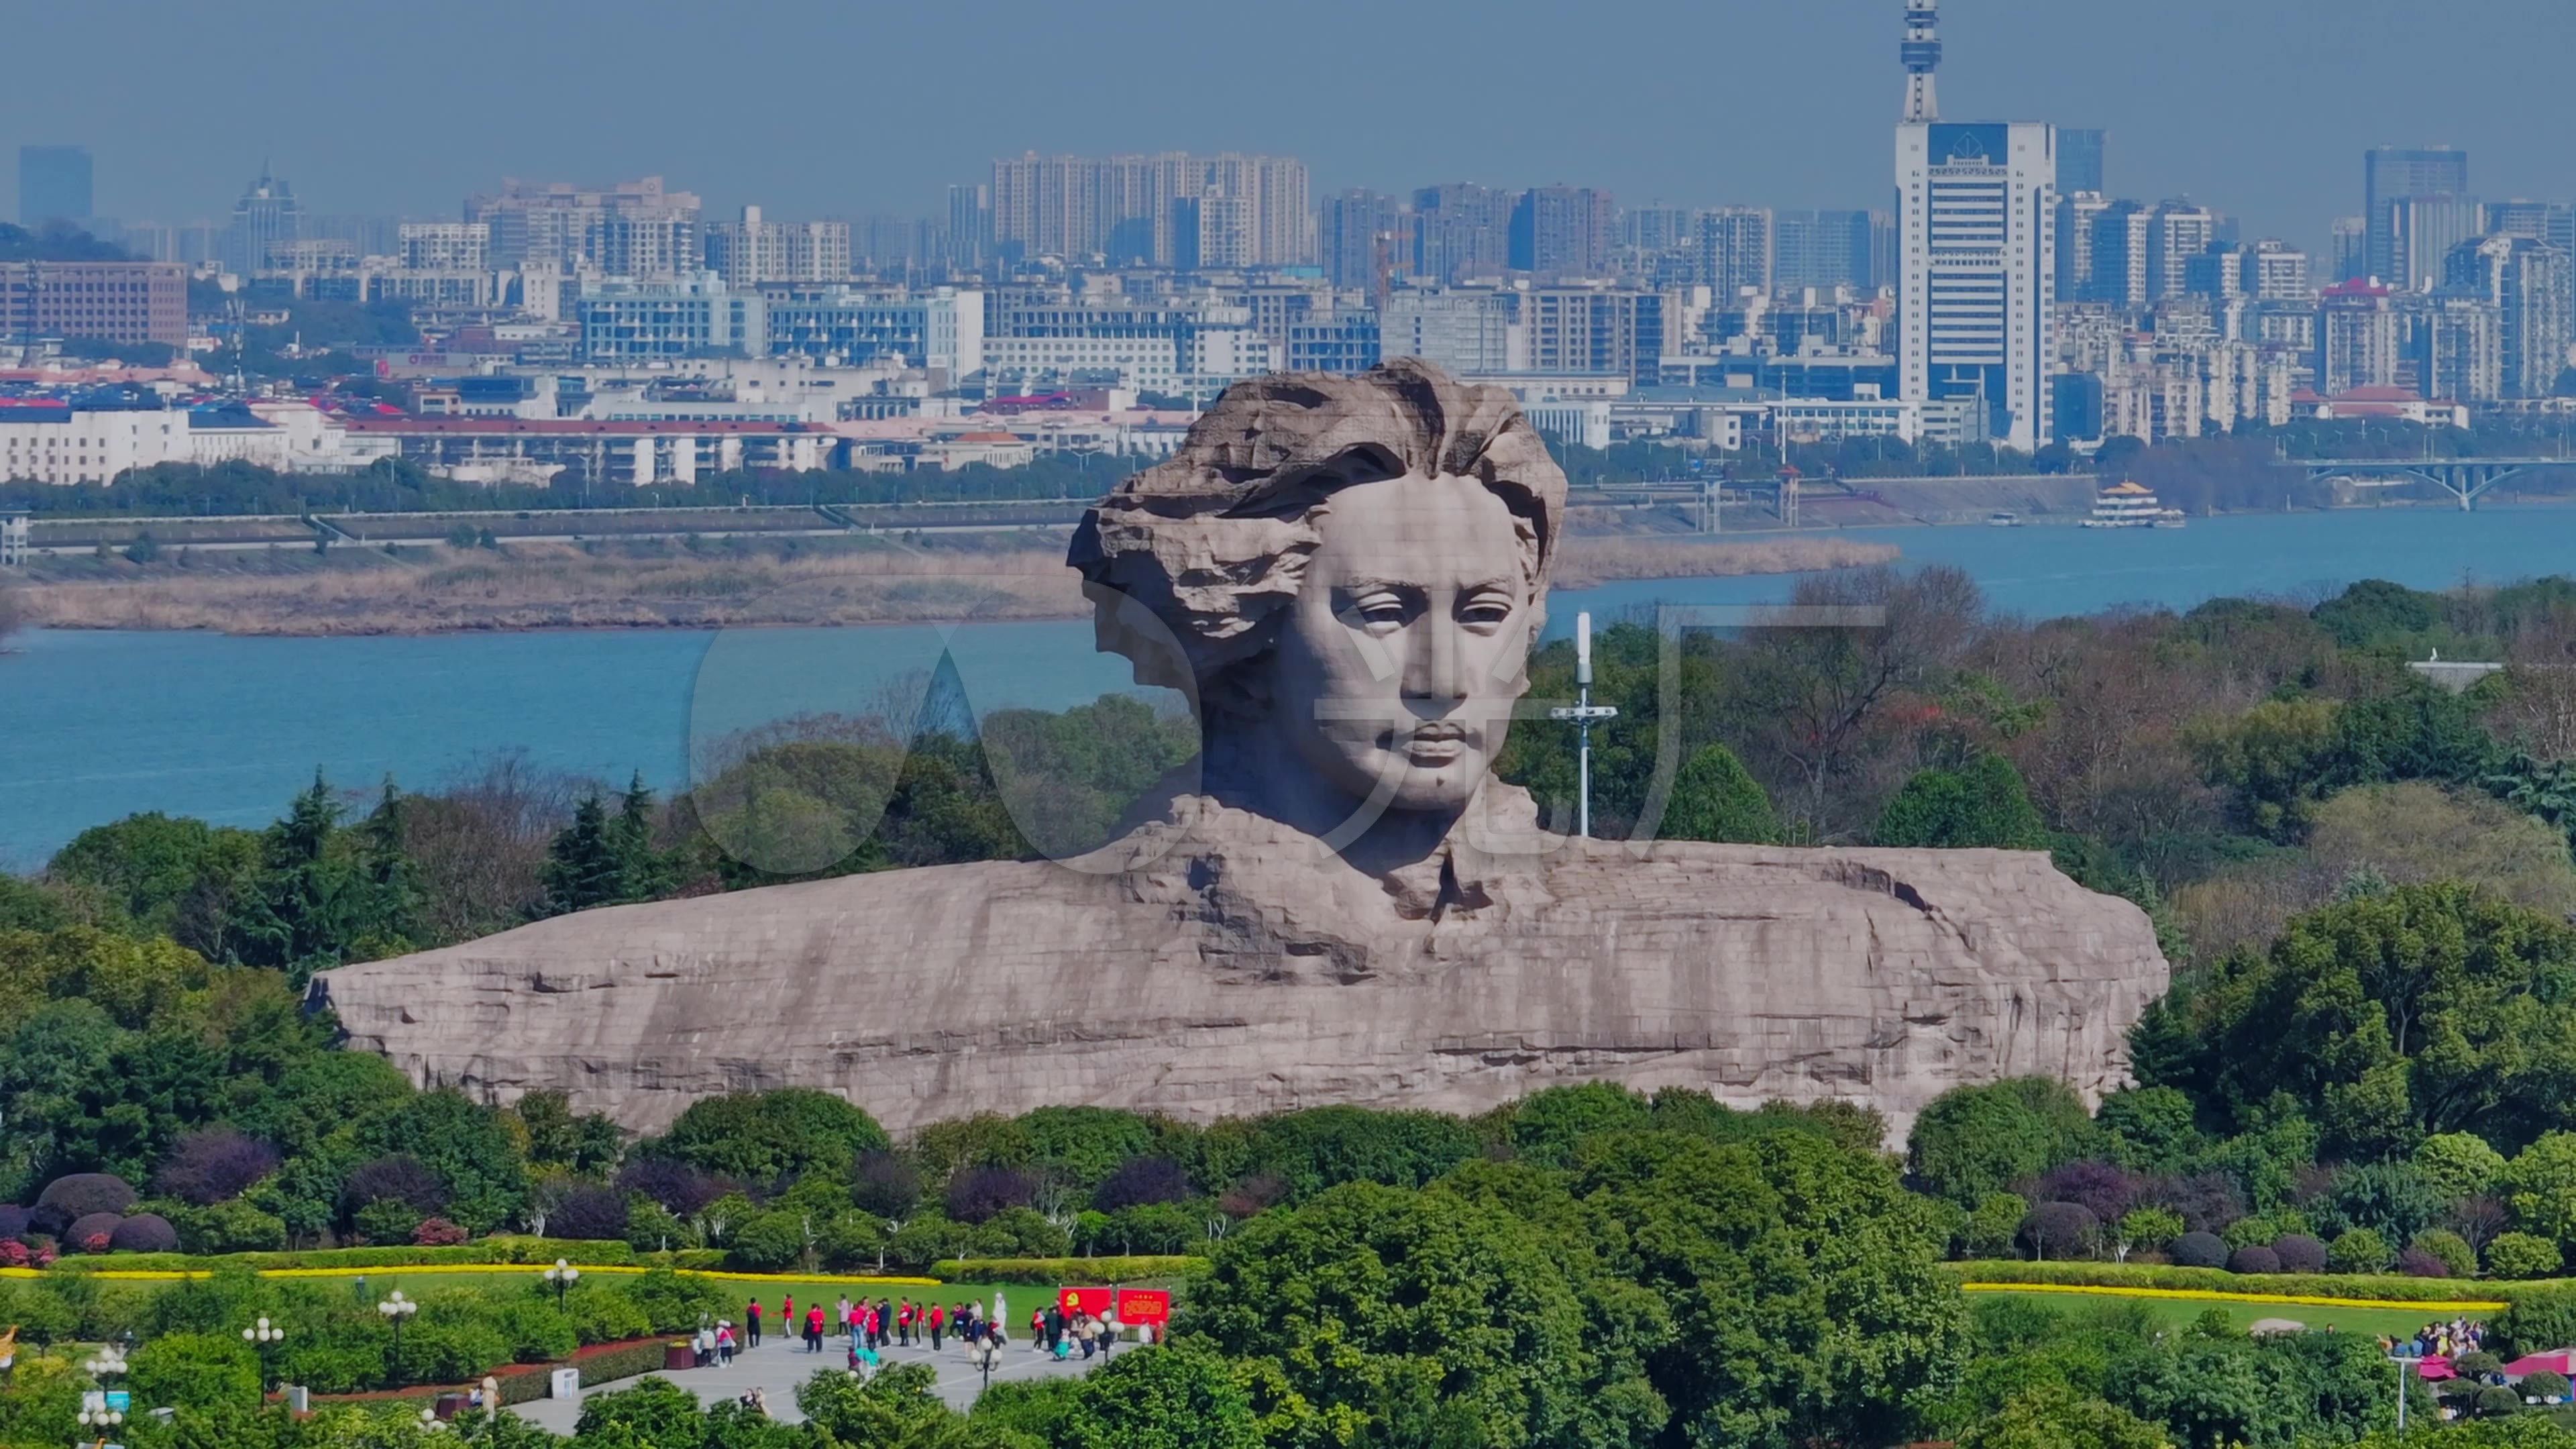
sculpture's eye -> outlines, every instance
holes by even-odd
[[[1373,633],[1386,632],[1404,627],[1418,612],[1417,601],[1399,589],[1373,589],[1348,596],[1339,612],[1348,624]]]
[[[1500,628],[1510,620],[1516,607],[1516,601],[1512,595],[1500,589],[1481,589],[1462,593],[1455,614],[1461,624],[1488,631]]]

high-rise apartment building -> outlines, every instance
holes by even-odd
[[[704,267],[719,274],[729,288],[742,289],[773,282],[836,282],[848,279],[851,269],[851,231],[847,221],[777,222],[765,220],[759,206],[744,206],[738,221],[706,224],[700,236]]]
[[[2486,302],[2496,311],[2498,327],[2498,397],[2536,398],[2552,396],[2567,362],[2569,343],[2576,338],[2576,319],[2570,313],[2571,261],[2569,253],[2532,236],[2499,234],[2458,245],[2447,258],[2446,290]],[[2486,398],[2458,397],[2459,401],[2482,401]]]
[[[1903,52],[1909,77],[1906,119],[1897,126],[1895,179],[1902,209],[1902,276],[1900,282],[1900,390],[1905,401],[1976,399],[1982,403],[1989,437],[2027,452],[2050,442],[2049,377],[2053,364],[2055,157],[2053,128],[2039,123],[1942,123],[1933,102],[1932,71],[1938,59],[1936,0],[1908,0]]]
[[[1530,367],[1526,333],[1518,319],[1516,294],[1495,289],[1398,287],[1391,291],[1380,312],[1381,356],[1389,358],[1418,355],[1460,375],[1526,371]]]
[[[2382,208],[2391,232],[2392,270],[2379,278],[2403,290],[2429,292],[2441,285],[2451,250],[2484,234],[2483,209],[2474,197],[2450,195],[2425,195],[2400,198]]]
[[[1334,287],[1363,290],[1380,302],[1393,278],[1412,274],[1416,244],[1413,213],[1401,197],[1368,189],[1352,189],[1325,198],[1319,224],[1320,259],[1328,279]]]
[[[1418,189],[1413,196],[1417,245],[1415,274],[1434,283],[1497,277],[1510,265],[1509,231],[1514,194],[1475,184],[1453,183]]]
[[[2095,264],[2093,249],[2093,228],[2095,222],[2113,203],[2099,191],[2062,193],[2055,212],[2056,294],[2060,303],[2094,300]]]
[[[2505,360],[2501,314],[2496,305],[2479,296],[2449,293],[2410,299],[2409,314],[2401,319],[2401,334],[2411,342],[2409,361],[2422,396],[2428,399],[2464,403],[2492,403],[2504,395]]]
[[[19,222],[32,230],[54,220],[84,225],[94,216],[93,163],[87,147],[72,145],[21,145],[19,152]]]
[[[414,270],[482,271],[490,268],[489,227],[479,223],[401,223],[398,231],[403,267]]]
[[[2218,238],[2220,219],[2208,208],[2170,199],[2157,207],[2148,226],[2148,272],[2147,289],[2150,300],[2159,301],[2184,294],[2188,289],[2188,271],[2191,260],[2209,251]]]
[[[1669,251],[1687,246],[1693,233],[1694,213],[1690,208],[1659,203],[1625,209],[1620,217],[1620,243],[1650,255]]]
[[[949,186],[947,235],[949,264],[963,270],[978,269],[990,258],[993,224],[990,184],[959,184]]]
[[[1021,157],[995,159],[991,184],[992,239],[997,252],[1016,256],[1103,257],[1112,265],[1231,267],[1296,265],[1311,261],[1313,250],[1306,167],[1295,158],[1235,153],[1201,156],[1178,152],[1105,157],[1041,156],[1032,152]]]
[[[2083,192],[2107,193],[2105,174],[2106,133],[2103,129],[2059,128],[2057,132],[2058,190],[2063,197]]]
[[[537,183],[505,177],[500,191],[467,198],[463,221],[486,224],[493,265],[518,269],[533,261],[554,263],[568,273],[589,272],[641,280],[678,278],[696,273],[702,262],[699,234],[700,200],[694,193],[667,190],[662,177],[652,176],[607,187],[583,187],[570,183]]]
[[[2425,253],[2422,247],[2402,242],[2406,222],[2396,213],[2401,202],[2444,197],[2454,203],[2470,195],[2468,154],[2448,147],[2411,149],[2382,146],[2365,153],[2366,274],[2407,287],[2419,286],[2424,276],[2410,269],[2417,260],[2428,261],[2437,271],[2448,246]],[[2473,225],[2465,235],[2450,238],[2451,245],[2477,232]]]
[[[2246,292],[2263,302],[2305,302],[2314,296],[2309,256],[2305,253],[2276,238],[2256,242],[2247,263],[2249,271],[2245,284]]]
[[[302,212],[286,180],[274,176],[264,167],[260,176],[236,202],[224,241],[222,262],[226,270],[245,278],[268,266],[271,245],[298,240],[302,234]]]
[[[2388,286],[2364,279],[2327,288],[2321,296],[2318,312],[2317,391],[2330,398],[2363,386],[2391,387],[2398,384],[2400,356],[2400,326]]]
[[[1535,287],[1517,294],[1520,322],[1526,333],[1529,371],[1552,374],[1618,374],[1638,383],[1654,383],[1666,340],[1664,296],[1658,292],[1598,287]]]
[[[2089,286],[2081,299],[2133,310],[2145,307],[2153,299],[2152,234],[2154,212],[2140,202],[2120,199],[2092,210],[2088,266]]]
[[[1804,288],[1829,289],[1846,285],[1866,291],[1874,286],[1871,252],[1874,214],[1864,210],[1781,210],[1773,212],[1771,231],[1771,287],[1785,297]]]
[[[1598,276],[1607,272],[1616,240],[1617,210],[1610,191],[1557,185],[1534,188],[1522,194],[1510,215],[1509,264],[1516,270],[1568,276]]]
[[[2331,224],[2331,280],[2336,284],[2365,279],[2369,276],[2368,225],[2366,217],[2338,217]]]
[[[1701,212],[1695,221],[1693,280],[1712,288],[1719,301],[1730,301],[1745,290],[1767,293],[1773,288],[1774,248],[1774,216],[1768,208],[1724,207]]]

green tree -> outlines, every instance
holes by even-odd
[[[2398,886],[2296,917],[2266,952],[2239,949],[2217,963],[2200,986],[2179,998],[2172,1022],[2142,1022],[2137,1074],[2192,1095],[2210,1115],[2245,1124],[2280,1094],[2320,1123],[2330,1152],[2366,1160],[2408,1153],[2429,1134],[2468,1130],[2502,1147],[2530,1142],[2576,1094],[2576,1061],[2554,1045],[2576,1032],[2576,930],[2456,883]]]
[[[1973,1426],[1956,1441],[1958,1449],[2171,1449],[2171,1440],[2162,1429],[2118,1407],[2058,1387],[2027,1392],[2010,1399],[1997,1414]]]
[[[1720,744],[1707,745],[1691,758],[1677,774],[1659,829],[1662,839],[1757,844],[1779,844],[1783,834],[1769,797],[1732,752]]]
[[[1221,1359],[1204,1352],[1169,1347],[1143,1349],[1114,1359],[1080,1381],[1056,1433],[1058,1442],[1070,1445],[1117,1445],[1124,1449],[1263,1449],[1249,1401]]]
[[[2429,1134],[2416,1148],[2413,1163],[2439,1197],[2447,1201],[2488,1194],[2502,1180],[2506,1167],[2506,1159],[2483,1139],[2470,1131]]]
[[[228,1333],[177,1333],[154,1339],[133,1351],[128,1387],[139,1407],[200,1407],[222,1404],[257,1404],[262,1387],[259,1363],[251,1348]]]
[[[2001,755],[1983,754],[1960,770],[1926,769],[1913,775],[1888,803],[1873,833],[1874,843],[1884,846],[1954,849],[1962,848],[2047,849],[2049,842],[2045,825],[2031,801],[2018,771]]]
[[[1347,1435],[1325,1426],[1365,1423],[1382,1394],[1410,1373],[1434,1374],[1447,1400],[1463,1407],[1487,1443],[1514,1446],[1628,1442],[1615,1415],[1626,1398],[1604,1396],[1614,1383],[1633,1377],[1636,1366],[1604,1364],[1587,1345],[1584,1303],[1535,1227],[1450,1194],[1414,1192],[1367,1183],[1348,1183],[1323,1192],[1300,1209],[1255,1217],[1219,1245],[1211,1275],[1192,1291],[1174,1341],[1203,1343],[1277,1380],[1300,1403],[1303,1428],[1276,1442],[1317,1449]]]
[[[858,1153],[892,1146],[883,1129],[866,1112],[833,1093],[786,1087],[765,1092],[735,1093],[698,1099],[682,1112],[665,1135],[637,1152],[674,1158],[709,1173],[765,1184],[783,1177],[813,1174],[845,1182]]]
[[[2032,1077],[1948,1090],[1929,1104],[1917,1118],[1908,1140],[1908,1168],[1927,1191],[1972,1209],[1986,1195],[2087,1154],[2095,1139],[2090,1117],[2072,1091],[2056,1079]]]

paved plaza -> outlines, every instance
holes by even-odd
[[[757,1387],[763,1391],[772,1416],[784,1423],[802,1422],[795,1406],[795,1389],[821,1370],[843,1368],[847,1362],[847,1338],[826,1338],[823,1354],[807,1353],[801,1341],[772,1336],[757,1350],[739,1350],[730,1366],[700,1368],[664,1375],[672,1382],[693,1391],[704,1404],[738,1397]],[[938,1372],[937,1391],[953,1408],[968,1409],[981,1388],[982,1376],[970,1362],[964,1347],[953,1340],[935,1355],[925,1346],[882,1350],[883,1364],[931,1363]],[[1077,1351],[1061,1364],[1020,1337],[1008,1343],[991,1376],[994,1383],[1080,1375],[1104,1361],[1099,1356],[1085,1361]],[[569,1436],[579,1415],[579,1399],[542,1399],[515,1406],[514,1411],[530,1422]],[[635,1378],[584,1388],[582,1397],[634,1386]],[[1132,1352],[1135,1345],[1127,1342],[1115,1352]]]

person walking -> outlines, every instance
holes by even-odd
[[[934,1302],[929,1306],[926,1323],[930,1347],[935,1354],[942,1350],[945,1324],[944,1310]]]
[[[718,1323],[716,1334],[716,1343],[719,1365],[728,1367],[731,1365],[736,1347],[736,1340],[732,1325],[728,1321]]]
[[[746,1317],[747,1347],[756,1348],[760,1345],[762,1333],[762,1311],[760,1303],[755,1298],[747,1303]]]
[[[895,1327],[894,1310],[891,1300],[882,1298],[876,1303],[874,1319],[879,1346],[883,1347],[891,1344]]]
[[[800,1322],[794,1311],[792,1294],[784,1294],[782,1300],[779,1321],[781,1331],[794,1336],[800,1332]]]
[[[899,1301],[896,1312],[895,1326],[898,1346],[907,1347],[912,1346],[915,1310],[908,1297]]]
[[[835,1332],[846,1334],[850,1332],[853,1324],[853,1312],[850,1300],[846,1294],[840,1297],[835,1310]]]
[[[825,1334],[824,1309],[817,1305],[810,1308],[806,1322],[806,1336],[809,1352],[822,1353]]]

